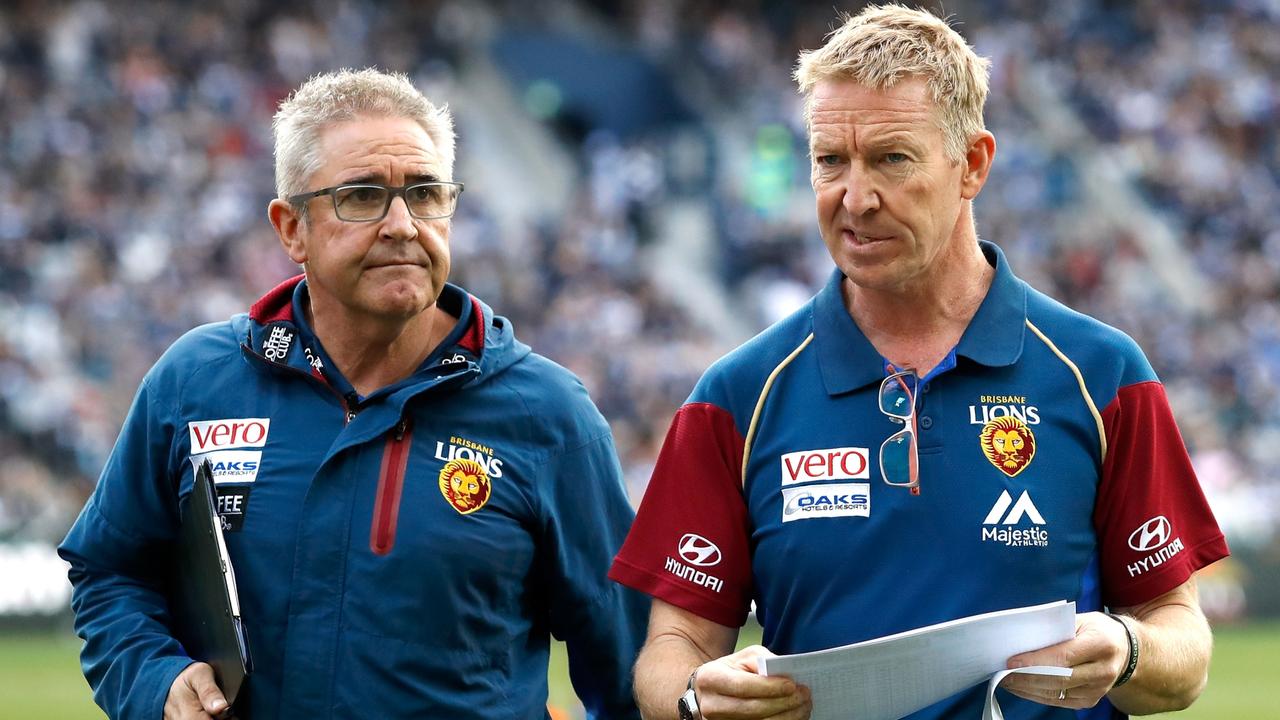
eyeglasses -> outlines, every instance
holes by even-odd
[[[880,447],[880,468],[885,483],[892,486],[910,488],[913,494],[919,494],[918,459],[916,425],[915,390],[919,379],[914,370],[904,370],[890,375],[882,381],[879,392],[879,410],[896,422],[901,423],[905,426],[885,440]]]
[[[403,198],[411,216],[420,220],[440,219],[452,216],[456,208],[457,200],[464,188],[463,184],[457,182],[431,181],[396,187],[368,183],[339,185],[286,198],[290,203],[299,204],[323,195],[329,195],[332,199],[336,216],[345,222],[371,222],[380,220],[387,214],[392,200],[396,197]]]

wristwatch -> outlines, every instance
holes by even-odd
[[[697,672],[696,668],[690,676],[686,692],[678,699],[677,706],[680,720],[703,720],[703,717],[699,709],[695,689],[695,683]]]

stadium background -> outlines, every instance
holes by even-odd
[[[91,491],[141,375],[172,340],[193,325],[226,318],[295,270],[278,248],[263,213],[273,189],[268,121],[282,96],[317,70],[374,65],[407,73],[434,99],[454,108],[460,139],[457,178],[468,183],[453,228],[454,279],[512,318],[523,339],[581,376],[613,427],[632,497],[638,502],[670,416],[711,360],[802,302],[824,280],[829,262],[816,231],[798,101],[789,76],[798,49],[817,46],[833,21],[833,6],[856,12],[859,3],[665,0],[203,2],[6,0],[0,4],[0,694],[3,717],[95,717],[84,682],[76,677],[64,568],[52,550]],[[1280,1],[955,0],[944,5],[978,50],[994,59],[987,122],[999,141],[995,170],[976,207],[980,235],[1002,245],[1017,270],[1038,288],[1135,336],[1167,386],[1204,487],[1236,554],[1205,574],[1202,599],[1220,630],[1214,677],[1199,717],[1264,717],[1258,694],[1280,653],[1280,269]],[[559,669],[553,692],[568,701]]]

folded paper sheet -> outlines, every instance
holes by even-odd
[[[972,616],[837,648],[801,654],[761,658],[758,666],[762,675],[785,675],[810,688],[813,700],[812,720],[843,720],[852,716],[862,720],[895,720],[990,679],[992,675],[1004,670],[1009,656],[1053,645],[1075,636],[1075,602],[1059,601]]]

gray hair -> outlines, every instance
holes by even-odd
[[[933,101],[939,111],[947,157],[953,161],[963,161],[970,138],[985,129],[982,113],[987,94],[990,61],[977,55],[965,39],[944,20],[923,10],[910,9],[898,3],[879,6],[869,6],[856,16],[841,14],[842,26],[830,33],[821,49],[801,52],[794,77],[804,98],[804,114],[806,126],[811,122],[812,91],[817,83],[830,78],[848,79],[871,88],[883,90],[906,78],[924,78]]]
[[[275,179],[277,195],[282,199],[308,191],[307,182],[323,164],[319,139],[321,131],[330,123],[348,121],[360,115],[403,118],[416,121],[433,141],[444,165],[444,180],[452,180],[455,139],[452,117],[447,107],[433,105],[404,74],[382,72],[372,68],[357,71],[348,69],[316,75],[310,78],[281,103],[273,121],[275,152]]]

